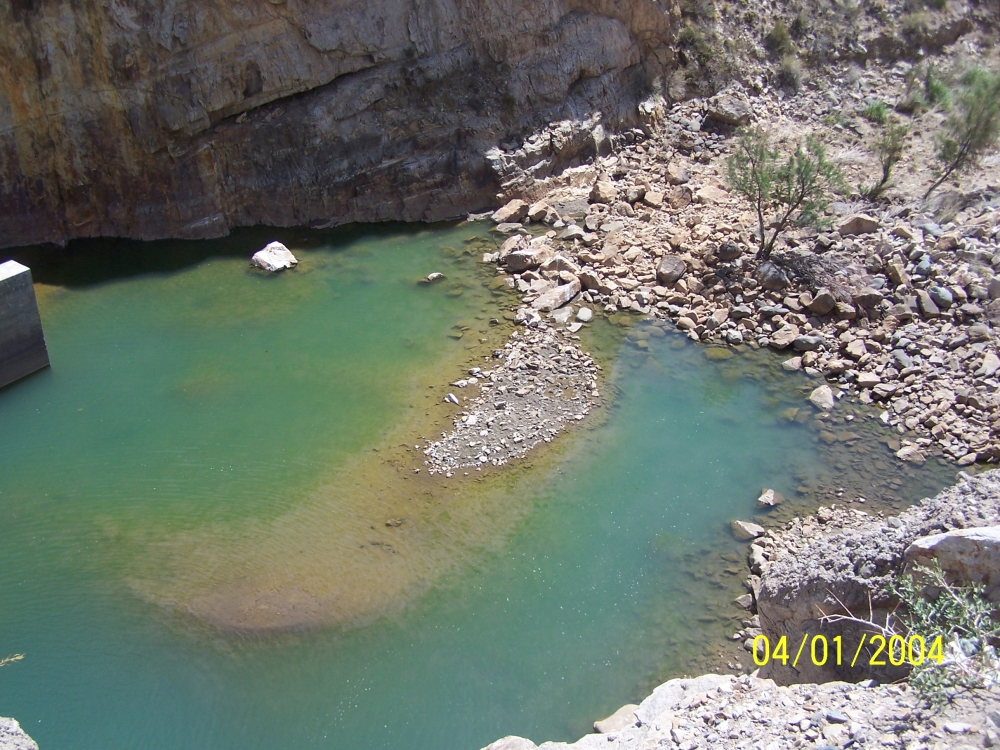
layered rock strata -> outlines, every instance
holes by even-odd
[[[205,238],[225,235],[233,226],[335,224],[362,221],[443,219],[493,202],[500,181],[486,154],[551,121],[578,120],[597,110],[610,119],[628,110],[668,61],[674,4],[647,0],[486,0],[378,0],[371,2],[272,0],[267,4],[242,0],[46,3],[17,0],[0,7],[0,228],[0,247],[65,240],[84,236]],[[604,131],[569,126],[540,150],[535,169],[545,174],[596,152]]]

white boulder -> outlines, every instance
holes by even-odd
[[[251,261],[253,266],[268,272],[275,272],[291,268],[297,265],[298,261],[289,249],[281,243],[276,241],[270,243],[261,250],[254,254]]]

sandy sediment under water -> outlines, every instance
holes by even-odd
[[[567,740],[666,677],[727,668],[746,656],[726,640],[746,615],[731,602],[742,590],[747,545],[731,538],[731,517],[777,519],[810,511],[819,502],[866,502],[865,508],[888,510],[934,492],[955,473],[946,466],[900,467],[885,441],[893,438],[862,410],[841,402],[831,423],[817,424],[805,397],[815,382],[783,371],[769,352],[706,349],[660,325],[623,315],[590,324],[581,343],[604,365],[606,405],[575,430],[503,470],[429,479],[413,446],[448,430],[455,409],[441,400],[468,365],[505,341],[504,296],[479,260],[475,228],[278,234],[303,260],[296,272],[267,278],[247,269],[248,252],[276,235],[243,234],[219,243],[95,244],[85,284],[33,260],[53,367],[0,393],[0,648],[28,656],[0,674],[0,701],[44,746],[85,748],[192,747],[250,750],[275,746],[468,749],[507,733]],[[788,498],[775,512],[754,509],[762,486],[773,487]],[[447,283],[425,286],[416,281],[434,270],[447,274]]]

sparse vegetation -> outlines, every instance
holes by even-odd
[[[873,149],[879,161],[881,168],[881,175],[880,180],[867,188],[862,186],[860,190],[865,197],[871,200],[875,200],[887,189],[891,186],[891,177],[893,168],[901,159],[905,144],[905,138],[908,133],[908,127],[897,122],[887,122],[873,145]]]
[[[805,35],[808,29],[808,25],[805,17],[802,12],[799,12],[793,20],[789,30],[793,38],[799,39]]]
[[[834,127],[838,125],[843,125],[845,121],[841,111],[834,109],[821,118],[821,122],[828,127]]]
[[[784,88],[794,92],[800,91],[802,87],[803,77],[803,73],[802,64],[796,56],[792,55],[787,55],[781,59],[778,74],[778,84]]]
[[[913,575],[901,578],[894,586],[894,591],[905,608],[899,618],[907,633],[918,634],[928,643],[938,636],[949,644],[940,665],[936,660],[928,660],[912,669],[910,682],[930,703],[941,703],[949,699],[956,691],[992,687],[1000,681],[1000,665],[995,648],[1000,631],[995,605],[985,598],[983,587],[949,584],[937,563],[931,567],[917,568]]]
[[[795,53],[795,47],[786,25],[781,19],[777,19],[772,28],[765,37],[765,43],[768,49],[777,56],[782,58]]]
[[[811,136],[783,161],[779,150],[773,147],[769,133],[759,127],[739,131],[735,153],[726,160],[726,176],[731,188],[750,202],[756,212],[759,232],[757,258],[763,262],[770,257],[778,236],[793,222],[804,224],[814,223],[826,205],[829,193],[843,188],[843,178],[837,167],[827,160],[824,147],[817,139]],[[773,218],[767,217],[773,211]]]
[[[940,76],[932,63],[922,67],[911,70],[906,79],[906,90],[903,98],[895,109],[905,113],[919,113],[935,107],[944,110],[948,110],[950,106],[950,95],[948,86]]]
[[[946,119],[941,132],[937,135],[935,153],[938,177],[924,195],[925,199],[938,187],[952,175],[978,163],[981,156],[995,145],[1000,137],[1000,72],[991,73],[975,67],[964,74],[955,103],[955,109]]]
[[[866,105],[862,111],[863,117],[873,123],[881,125],[886,123],[888,116],[888,108],[886,104],[882,102],[873,102]]]

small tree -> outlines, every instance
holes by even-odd
[[[876,200],[890,185],[891,173],[895,165],[900,161],[904,148],[904,140],[909,130],[904,125],[894,122],[888,122],[873,145],[874,150],[878,159],[882,170],[880,180],[870,187],[860,187],[861,193],[870,200]]]
[[[844,179],[836,166],[827,161],[823,145],[812,136],[807,137],[804,145],[797,145],[794,153],[782,162],[780,153],[772,146],[770,135],[760,127],[740,130],[735,152],[726,162],[726,176],[731,188],[749,201],[755,209],[758,221],[759,237],[757,258],[763,261],[769,258],[779,235],[794,221],[803,224],[814,223],[826,204],[829,192],[842,189]],[[774,214],[771,220],[764,218],[773,210]],[[768,237],[767,228],[772,227],[772,233]]]
[[[975,165],[983,154],[995,145],[1000,137],[1000,73],[989,73],[979,68],[968,71],[963,77],[961,88],[956,98],[954,109],[945,121],[942,132],[937,135],[935,155],[938,162],[937,179],[924,194],[924,200],[954,173]]]

